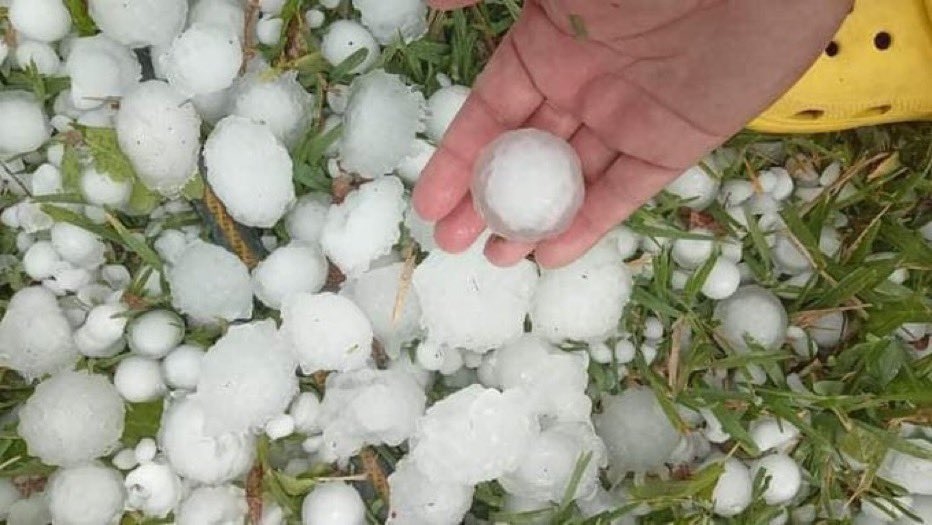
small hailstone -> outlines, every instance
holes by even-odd
[[[682,267],[688,269],[696,269],[703,265],[708,258],[712,256],[714,241],[712,238],[702,239],[682,238],[674,241],[671,254],[674,261]],[[690,234],[705,236],[711,236],[711,232],[705,229],[698,228],[690,231]]]
[[[101,34],[90,37],[84,37],[74,40],[66,59],[65,70],[71,78],[71,97],[75,108],[82,110],[88,110],[100,107],[111,97],[121,97],[140,81],[142,74],[141,65],[131,50]]]
[[[289,414],[283,414],[272,419],[265,424],[264,431],[270,440],[277,440],[292,435],[295,430],[295,421]]]
[[[400,352],[402,344],[413,339],[419,334],[421,311],[417,295],[412,290],[408,290],[403,305],[395,318],[398,295],[405,269],[405,264],[401,262],[370,270],[346,281],[341,290],[340,294],[350,299],[361,308],[371,322],[375,338],[381,342],[386,352],[391,356],[397,356]]]
[[[10,507],[18,500],[22,499],[22,495],[9,478],[2,478],[0,481],[0,520],[6,520],[9,513]]]
[[[614,239],[615,245],[621,260],[627,260],[631,258],[636,254],[639,247],[640,240],[640,236],[628,227],[624,226],[618,226],[609,236]]]
[[[648,364],[652,364],[656,358],[658,354],[658,350],[656,346],[651,344],[644,344],[637,348],[639,353],[640,353],[644,360]]]
[[[72,367],[78,358],[78,352],[72,339],[72,329],[54,295],[43,287],[34,286],[20,289],[10,299],[0,324],[0,365],[14,370],[29,380]]]
[[[157,453],[157,446],[155,440],[151,438],[142,438],[134,449],[134,454],[136,459],[139,464],[149,463],[153,461]]]
[[[262,17],[256,24],[256,37],[259,43],[269,46],[275,46],[279,41],[284,23],[283,19],[276,17]]]
[[[50,277],[59,270],[69,265],[65,263],[49,241],[38,241],[31,245],[24,253],[22,261],[24,270],[28,276],[34,280],[42,280]]]
[[[360,73],[370,68],[378,60],[380,53],[380,47],[372,34],[363,26],[355,21],[347,20],[337,20],[329,25],[321,43],[321,51],[324,58],[333,66],[338,65],[360,50],[365,49],[367,54],[364,60],[349,72],[353,73]]]
[[[666,186],[665,190],[683,200],[685,206],[698,210],[706,208],[715,198],[718,193],[719,181],[708,174],[702,166],[695,166],[686,171],[682,175]],[[712,167],[715,163],[707,158],[706,163]]]
[[[97,236],[82,228],[65,222],[58,222],[51,228],[51,243],[63,259],[77,266],[84,268],[94,268],[103,264],[105,260],[104,254],[106,246]]]
[[[750,181],[742,179],[732,179],[724,182],[719,192],[719,198],[723,205],[728,206],[739,206],[753,196],[754,192],[754,186]]]
[[[800,436],[799,430],[792,424],[786,421],[768,417],[762,417],[752,422],[749,428],[749,433],[753,442],[759,451],[763,453],[774,449],[780,452],[787,452],[798,440]]]
[[[287,0],[260,0],[259,3],[260,9],[263,14],[274,15],[280,14]]]
[[[153,401],[162,397],[166,392],[166,386],[161,375],[160,364],[157,360],[138,356],[130,356],[120,361],[115,370],[113,381],[117,390],[126,401],[133,403],[140,403]]]
[[[389,253],[400,237],[400,226],[405,208],[403,184],[395,177],[384,177],[363,185],[358,189],[347,196],[343,203],[330,208],[321,236],[321,245],[327,257],[347,275],[355,275],[368,269],[374,260]]]
[[[183,28],[188,10],[188,2],[184,0],[148,0],[128,2],[120,0],[90,0],[88,4],[88,12],[96,24],[104,34],[123,45],[133,48],[167,44],[180,33]]]
[[[284,339],[280,336],[273,320],[265,320],[230,327],[225,335],[210,348],[202,361],[196,396],[198,401],[204,408],[207,415],[207,431],[214,434],[228,432],[243,432],[260,428],[270,420],[284,412],[298,389],[295,361]]]
[[[139,464],[136,458],[135,450],[131,448],[124,448],[118,452],[112,457],[111,461],[114,466],[115,467],[121,470],[130,470],[134,468]]]
[[[722,300],[728,298],[736,292],[740,284],[741,278],[740,272],[736,264],[722,256],[717,259],[707,276],[701,288],[702,294],[711,299],[716,300]]]
[[[240,116],[268,126],[278,140],[288,147],[294,146],[306,131],[312,118],[313,98],[300,84],[297,79],[297,71],[279,75],[272,79],[264,78],[265,73],[250,77],[236,88],[232,106],[231,114]]]
[[[308,26],[312,29],[316,29],[322,27],[326,21],[325,14],[321,11],[317,9],[309,9],[305,14],[305,20]]]
[[[415,139],[407,156],[396,166],[395,171],[403,180],[412,184],[417,182],[426,166],[436,150],[435,146],[421,139]]]
[[[253,308],[251,284],[247,268],[235,255],[220,247],[197,240],[189,246],[170,267],[167,275],[172,297],[172,305],[181,312],[189,315],[199,321],[214,322],[221,319],[229,321],[251,317]]]
[[[8,18],[14,29],[23,37],[44,42],[53,42],[61,39],[66,36],[71,28],[71,17],[62,0],[14,0],[5,4],[9,6]]]
[[[153,246],[160,258],[165,262],[170,264],[174,262],[180,254],[184,251],[188,244],[187,236],[180,230],[169,229],[161,232],[153,244]]]
[[[773,197],[778,200],[783,200],[791,196],[795,188],[793,180],[788,171],[782,168],[772,168],[768,171],[773,174],[775,179],[773,188],[770,192]]]
[[[197,0],[192,3],[188,19],[188,27],[195,25],[211,26],[242,39],[244,35],[245,21],[245,11],[241,0]]]
[[[275,250],[252,271],[253,290],[257,298],[268,307],[280,310],[283,300],[289,295],[295,293],[316,293],[323,287],[326,281],[328,269],[327,262],[317,245],[293,242]]]
[[[657,317],[649,316],[644,321],[643,336],[649,340],[658,340],[662,338],[664,334],[664,327],[661,321]]]
[[[502,393],[494,389],[486,389],[478,385],[473,385],[452,394],[431,406],[418,424],[418,429],[411,441],[409,457],[422,472],[430,478],[469,485],[493,479],[517,468],[527,447],[539,431],[537,419],[524,402],[524,395],[519,389]]]
[[[12,90],[0,92],[0,157],[13,156],[34,151],[49,139],[51,130],[45,113],[40,103],[33,94],[25,91]]]
[[[162,374],[168,386],[178,389],[193,391],[196,387],[200,374],[200,368],[205,352],[202,348],[191,345],[181,345],[167,354],[161,363]]]
[[[441,479],[431,479],[417,469],[416,464],[406,457],[397,463],[394,471],[388,478],[390,490],[389,517],[387,524],[392,525],[459,525],[472,504],[473,496],[473,486],[451,482]]]
[[[819,244],[819,248],[822,253],[830,257],[835,257],[841,249],[843,241],[838,230],[829,226],[824,226],[820,233]]]
[[[15,51],[15,57],[17,66],[21,69],[25,70],[34,64],[38,73],[45,76],[53,76],[58,72],[61,62],[56,51],[50,45],[43,42],[29,40],[19,41]]]
[[[94,167],[90,166],[83,171],[80,182],[81,192],[87,202],[94,205],[110,207],[119,209],[126,205],[130,198],[133,184],[129,181],[116,181],[107,174],[97,171]]]
[[[600,364],[609,364],[612,360],[612,350],[604,343],[599,342],[595,343],[590,343],[588,350],[589,354],[592,360]]]
[[[151,462],[137,467],[126,475],[124,483],[127,493],[127,508],[141,511],[143,515],[155,518],[163,518],[175,509],[180,501],[183,488],[180,480],[170,467],[158,462]]]
[[[634,360],[636,353],[636,349],[633,343],[628,339],[621,339],[615,344],[614,352],[615,360],[620,364],[627,364]]]
[[[381,44],[388,45],[401,38],[404,42],[409,42],[423,36],[427,30],[427,13],[428,7],[425,0],[353,0],[353,6],[361,13],[361,21]]]
[[[204,409],[196,400],[189,398],[177,402],[168,408],[163,415],[158,438],[159,447],[164,453],[174,472],[183,477],[204,484],[219,484],[238,478],[250,468],[254,459],[255,437],[249,433],[229,433],[213,436],[206,431],[206,414]]]
[[[127,331],[129,346],[132,351],[143,356],[154,358],[162,358],[182,341],[185,331],[184,321],[176,314],[169,310],[160,309],[147,312],[134,319],[129,325]]]
[[[343,168],[367,178],[375,178],[391,172],[411,151],[411,145],[417,133],[423,130],[422,120],[425,102],[423,95],[405,84],[399,76],[376,70],[355,79],[351,85],[351,92],[344,118],[344,124],[340,147]]]
[[[475,164],[472,192],[476,209],[489,225],[492,231],[506,238],[523,242],[536,242],[563,232],[570,224],[583,202],[584,186],[580,161],[576,153],[567,142],[547,132],[528,128],[505,133],[486,147]]]
[[[357,453],[365,445],[380,445],[399,446],[415,432],[417,421],[424,412],[426,397],[422,389],[412,376],[402,371],[362,369],[350,372],[331,374],[327,379],[325,393],[317,423],[323,430],[324,447],[321,454],[325,461],[344,461]]]
[[[120,147],[132,164],[141,181],[150,189],[167,196],[176,196],[195,173],[200,149],[200,132],[201,120],[191,103],[181,94],[165,82],[153,80],[138,85],[122,99],[116,118],[116,127]]]
[[[832,185],[841,177],[842,165],[836,161],[827,166],[819,177],[819,184],[824,187],[827,187]]]
[[[813,322],[806,330],[810,338],[819,346],[823,348],[831,348],[837,346],[843,338],[847,322],[844,311],[835,311],[822,316]]]
[[[609,452],[610,464],[618,475],[630,471],[641,472],[653,470],[661,466],[674,450],[679,442],[680,436],[669,420],[651,389],[644,387],[628,388],[619,396],[603,397],[603,410],[601,414],[592,417],[598,435],[604,440]]]
[[[440,142],[453,120],[464,104],[471,91],[468,87],[456,85],[439,89],[427,101],[426,135],[436,143]]]
[[[418,245],[423,252],[432,252],[439,249],[434,238],[435,227],[435,223],[429,222],[425,220],[409,205],[405,212],[405,217],[404,224],[410,236]]]
[[[103,456],[114,448],[123,432],[124,420],[124,405],[116,389],[104,376],[82,372],[61,372],[40,383],[30,398],[23,404],[19,414],[18,434],[26,441],[30,455],[36,456],[48,465],[74,465]],[[87,423],[93,421],[93,426]]]
[[[180,525],[225,524],[231,525],[244,523],[248,509],[244,489],[231,485],[224,485],[213,487],[201,487],[194,489],[186,499],[180,505],[175,515],[175,524]]]
[[[751,472],[752,478],[756,478],[758,472],[763,471],[765,476],[770,478],[767,488],[763,494],[763,498],[768,505],[781,505],[790,501],[798,492],[802,484],[802,471],[795,461],[787,455],[781,453],[777,453],[762,458],[755,463]]]
[[[292,178],[292,161],[286,149],[275,137],[270,128],[242,117],[231,116],[222,120],[211,133],[204,146],[204,160],[207,171],[207,180],[232,217],[242,224],[259,227],[273,227],[294,202],[295,196]]]
[[[125,497],[123,479],[118,471],[96,464],[84,465],[59,469],[50,479],[46,491],[53,523],[64,525],[94,525],[114,522],[117,517],[122,515]]]
[[[727,342],[737,351],[749,351],[750,347],[745,340],[746,338],[768,350],[779,348],[784,342],[788,323],[787,312],[778,298],[772,292],[755,285],[743,287],[726,299],[717,303],[713,316],[721,323],[720,332]]]
[[[301,449],[306,453],[310,455],[317,454],[322,446],[323,444],[323,439],[322,435],[317,435],[306,438],[301,444]]]
[[[304,498],[301,511],[302,525],[309,525],[325,524],[332,525],[364,525],[366,521],[366,507],[360,495],[352,486],[340,481],[320,483]]]
[[[421,305],[421,325],[428,333],[428,339],[432,344],[463,348],[481,353],[486,352],[520,336],[524,331],[523,326],[538,280],[536,265],[526,260],[507,268],[495,266],[486,259],[482,252],[483,243],[481,239],[464,254],[452,255],[438,250],[431,253],[413,272],[413,285]]]
[[[752,500],[753,480],[747,467],[737,459],[729,458],[723,462],[723,470],[712,492],[713,510],[716,515],[724,517],[730,517],[738,515],[748,507]]]
[[[932,495],[932,460],[908,454],[891,448],[887,451],[877,472],[877,476],[887,481],[903,487],[909,493],[928,495]],[[932,449],[932,443],[924,439],[916,438],[906,439],[913,446],[922,449],[927,453]]]
[[[773,261],[779,270],[788,275],[798,275],[812,270],[812,264],[807,256],[787,234],[779,233],[774,236],[774,244],[770,251]]]
[[[423,342],[416,348],[416,363],[422,368],[429,371],[438,371],[442,368],[445,361],[445,353],[450,350],[434,344]]]
[[[319,242],[331,202],[331,197],[323,193],[309,193],[300,197],[285,217],[285,228],[292,241],[300,241],[313,244]]]
[[[321,403],[316,394],[309,392],[301,392],[293,401],[289,408],[288,413],[292,418],[295,424],[295,430],[306,434],[319,429],[317,422],[321,408]]]
[[[237,35],[214,26],[195,23],[173,40],[169,52],[161,57],[162,65],[168,82],[180,92],[188,96],[217,92],[231,86],[239,71],[242,61],[242,49]]]
[[[306,374],[319,370],[331,370],[346,371],[364,367],[369,359],[373,337],[371,325],[362,310],[349,299],[330,293],[314,294],[301,293],[291,295],[286,299],[281,310],[282,320],[281,330],[292,347],[300,365]]]

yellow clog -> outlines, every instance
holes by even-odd
[[[854,7],[834,39],[817,61],[796,85],[748,127],[757,131],[777,133],[808,133],[834,131],[869,125],[904,121],[932,119],[932,0],[856,0]]]

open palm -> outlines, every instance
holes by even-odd
[[[533,252],[542,266],[561,266],[579,257],[606,233],[677,176],[755,117],[799,78],[827,44],[852,5],[850,0],[526,0],[523,15],[505,38],[475,85],[472,94],[454,121],[414,191],[414,207],[426,220],[437,221],[436,240],[446,251],[457,252],[468,249],[485,227],[469,196],[473,162],[486,144],[508,129],[531,127],[543,129],[569,140],[581,158],[587,183],[586,203],[568,230],[564,234],[536,245],[511,242],[492,236],[486,247],[487,258],[499,265],[510,265]],[[434,7],[445,9],[471,4],[476,0],[430,0]]]

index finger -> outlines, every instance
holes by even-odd
[[[520,127],[537,109],[543,101],[543,96],[533,83],[521,60],[510,36],[506,36],[481,75],[477,80],[470,95],[444,137],[438,149],[426,167],[414,191],[413,200],[415,209],[425,220],[436,221],[448,215],[468,192],[472,177],[473,164],[480,152],[487,144],[506,131]]]

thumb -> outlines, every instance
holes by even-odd
[[[469,6],[477,3],[481,0],[428,0],[429,5],[433,8],[440,10],[450,10]]]

